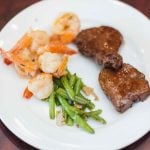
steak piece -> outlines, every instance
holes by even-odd
[[[103,64],[105,68],[112,68],[116,70],[120,68],[122,66],[123,60],[121,56],[117,53],[109,52],[105,53],[100,53],[96,54],[96,60],[100,65]]]
[[[101,86],[101,87],[105,93],[109,98],[112,102],[115,107],[119,112],[123,112],[133,105],[133,103],[139,101],[144,101],[150,94],[150,89],[148,81],[145,78],[144,74],[140,72],[135,68],[132,66],[128,64],[123,64],[122,68],[118,70],[115,71],[111,69],[105,68],[100,72],[99,77],[99,82]]]
[[[104,66],[116,69],[120,68],[122,64],[122,57],[118,54],[117,53],[120,46],[122,42],[122,36],[119,31],[111,27],[105,26],[100,26],[102,27],[98,27],[86,29],[81,31],[77,36],[75,40],[75,44],[76,44],[80,52],[84,55],[91,57],[95,57],[99,64],[104,64]],[[109,52],[109,56],[107,55]],[[119,60],[119,64],[118,62]]]

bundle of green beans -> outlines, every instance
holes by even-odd
[[[89,118],[91,118],[103,124],[106,124],[106,122],[103,118],[99,116],[102,112],[103,111],[99,109],[94,111],[93,110],[95,107],[94,103],[92,103],[92,101],[84,97],[82,93],[83,92],[82,89],[84,85],[84,84],[81,79],[75,74],[71,74],[67,69],[67,74],[64,76],[60,78],[54,78],[54,89],[50,96],[46,99],[44,100],[49,102],[49,115],[51,119],[55,119],[55,109],[56,105],[59,106],[61,106],[63,115],[65,122],[68,126],[72,126],[75,124],[74,123],[85,130],[90,133],[94,133],[94,129],[88,124],[86,120]],[[87,109],[91,110],[87,112],[86,111]]]

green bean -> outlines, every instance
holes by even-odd
[[[52,92],[49,99],[49,110],[50,108],[49,112],[50,118],[53,119],[55,118],[55,94],[56,93]]]
[[[71,76],[69,82],[72,88],[73,88],[76,81],[76,74],[72,75]]]
[[[83,98],[80,96],[75,96],[76,103],[77,102],[81,104],[85,104],[85,105],[90,103],[90,100],[88,100],[84,98]]]
[[[70,99],[69,98],[66,91],[64,89],[60,88],[59,87],[56,91],[56,93],[66,99],[67,99],[69,104],[72,105],[74,104],[72,100]]]
[[[69,81],[72,75],[68,69],[66,70],[67,72],[67,78]]]
[[[73,111],[78,114],[83,115],[85,112],[84,111],[72,106],[69,104],[68,103],[70,102],[66,103],[69,105],[70,110]],[[57,98],[59,96],[60,96],[65,99],[64,97],[58,94]],[[60,103],[60,102],[59,101],[59,103]]]
[[[77,124],[82,128],[86,130],[86,131],[90,133],[94,133],[94,129],[90,127],[86,121],[73,111],[69,108],[71,107],[63,97],[59,96],[58,97],[58,98],[62,106],[70,117],[72,119],[77,123],[75,124]]]
[[[101,117],[97,115],[91,115],[92,118],[97,121],[103,124],[104,124],[108,123]]]
[[[93,110],[95,107],[94,103],[90,102],[91,103],[86,106],[91,110]]]
[[[75,94],[67,79],[64,75],[61,79],[61,81],[64,87],[67,92],[68,95],[71,100],[73,100],[75,96]]]
[[[70,99],[68,99],[68,103],[72,106],[74,106],[74,101],[73,101]]]
[[[93,103],[82,95],[83,94],[79,93],[79,96],[85,100],[90,102],[87,104],[87,107],[91,110],[95,108],[95,107],[94,103]]]
[[[56,91],[56,93],[66,99],[68,99],[69,98],[66,91],[64,89],[60,88],[59,87]]]
[[[73,126],[74,122],[68,115],[67,120],[67,122],[66,122],[68,126]]]
[[[71,107],[64,98],[59,95],[57,97],[62,106],[69,116],[72,116],[70,117],[73,119],[75,118],[72,118],[74,115],[74,111],[71,110]]]
[[[101,111],[103,110],[99,109],[94,111],[89,112],[85,112],[85,114],[84,115],[88,117],[92,116],[93,115],[99,115],[103,112]]]
[[[82,87],[81,80],[80,78],[77,78],[77,80],[74,86],[74,90],[76,95],[79,95],[80,92]]]
[[[81,109],[83,111],[85,111],[87,107],[86,105],[83,105]]]
[[[90,101],[90,100],[85,99],[79,96],[75,96],[73,100],[72,98],[72,100],[80,104],[85,105],[91,105]],[[61,88],[58,88],[56,91],[56,93],[65,98],[65,99],[69,99],[69,98],[65,90]],[[91,106],[91,107],[92,107],[93,106]]]
[[[62,112],[65,122],[67,122],[67,117],[68,119],[67,114],[63,107],[62,108]]]
[[[62,84],[60,79],[59,78],[55,78],[53,79],[54,81],[54,85],[60,87],[62,87]]]
[[[49,101],[49,97],[42,99],[42,101],[47,102]]]
[[[75,121],[77,125],[80,125],[78,126],[84,129],[88,132],[90,133],[94,133],[94,129],[88,125],[88,123],[82,118],[78,115],[76,115],[76,117]]]
[[[56,106],[60,106],[60,103],[56,98],[55,101]]]

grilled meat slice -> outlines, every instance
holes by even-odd
[[[122,58],[117,53],[122,42],[122,36],[119,31],[111,27],[106,26],[103,26],[99,27],[91,28],[83,30],[78,34],[76,38],[75,43],[79,49],[80,52],[84,55],[91,57],[96,57],[99,63],[111,68],[117,69],[121,67],[122,63]],[[119,58],[119,63],[118,65],[116,64],[118,61],[114,61],[115,56],[117,59],[118,60]],[[104,63],[106,59],[107,59],[107,63]],[[111,58],[110,56],[111,53]],[[114,67],[115,65],[115,68]]]
[[[101,65],[102,64],[103,64],[105,68],[112,68],[116,70],[120,68],[121,68],[122,64],[123,64],[123,60],[121,56],[117,53],[112,52],[102,53],[103,52],[96,54],[96,59],[97,63]]]
[[[133,105],[133,103],[139,101],[144,101],[150,94],[150,89],[148,81],[145,78],[144,74],[140,72],[135,68],[132,66],[128,64],[123,64],[122,68],[116,71],[111,69],[105,68],[100,72],[99,77],[99,82],[101,87],[105,93],[112,102],[115,107],[119,112],[123,112]]]

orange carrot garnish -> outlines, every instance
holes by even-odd
[[[24,91],[23,96],[24,98],[29,99],[33,96],[33,93],[28,90],[28,89],[27,87]]]

